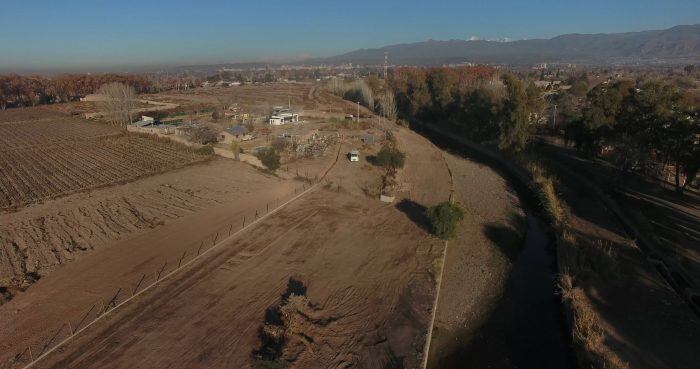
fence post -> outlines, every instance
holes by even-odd
[[[185,250],[178,263],[178,268],[180,268],[182,260],[183,260],[186,254],[187,250]]]
[[[40,353],[40,355],[44,353],[45,351],[51,344],[62,330],[65,325],[65,322],[56,332],[52,338],[45,344]]]
[[[257,219],[258,217],[258,211],[256,208],[255,218]]]
[[[109,301],[107,305],[108,308],[110,305],[114,305],[118,296],[122,289],[121,287],[120,287],[115,294]]]
[[[218,232],[217,232],[213,240],[212,246],[213,245],[217,244],[216,243],[217,238],[218,240]]]
[[[132,291],[132,296],[134,296],[144,279],[145,278],[145,274],[143,274],[141,278],[135,287]]]
[[[200,254],[200,252],[203,246],[203,240],[200,244],[200,247],[198,248],[197,255],[198,257]]]
[[[95,308],[96,304],[93,304],[76,326],[75,328],[77,332],[78,329],[93,310]]]
[[[245,227],[246,219],[244,214],[243,221],[243,229]]]
[[[232,235],[231,234],[232,228],[232,224],[231,224],[229,229],[228,236]]]
[[[161,275],[165,268],[167,264],[167,261],[166,261],[158,273],[156,280],[157,281],[159,280]]]

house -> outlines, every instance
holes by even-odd
[[[243,126],[239,125],[228,128],[223,131],[219,133],[219,142],[230,143],[234,141],[243,140],[249,140],[249,136],[247,129]]]
[[[269,119],[269,125],[282,125],[284,124],[298,122],[300,116],[296,113],[293,113],[290,108],[278,107],[274,107],[271,115]]]

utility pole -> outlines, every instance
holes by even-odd
[[[357,121],[359,124],[360,114],[360,103],[361,102],[357,101]]]
[[[554,107],[553,116],[553,120],[552,129],[555,129],[556,127],[556,118],[557,106],[555,103]]]
[[[388,54],[386,51],[384,54],[384,78],[385,82],[387,81],[388,73]]]

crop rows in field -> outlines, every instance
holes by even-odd
[[[59,117],[57,118],[45,118],[33,120],[8,122],[0,123],[0,150],[6,150],[28,148],[40,145],[50,145],[67,141],[73,141],[82,140],[99,137],[112,136],[122,134],[117,128],[99,123],[82,121],[82,119],[70,117]]]
[[[66,141],[51,145],[44,145],[6,150],[0,149],[0,209],[10,209],[77,192],[129,181],[148,175],[180,167],[203,158],[191,150],[165,141],[137,135],[124,135],[115,137],[100,138],[78,141]]]

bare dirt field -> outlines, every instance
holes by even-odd
[[[219,159],[130,183],[72,195],[25,208],[17,212],[0,214],[0,275],[0,280],[20,282],[29,273],[45,277],[55,266],[72,261],[90,250],[102,248],[142,230],[148,230],[215,206],[255,200],[254,193],[283,185],[279,179],[264,174],[243,164],[223,159]]]
[[[170,102],[185,106],[190,105],[202,107],[213,107],[219,105],[219,99],[225,96],[245,108],[252,109],[269,105],[286,105],[290,104],[297,109],[312,109],[316,106],[311,98],[314,85],[310,83],[266,83],[264,84],[249,84],[240,86],[199,88],[179,91],[170,91],[146,96],[149,100]]]
[[[306,295],[313,305],[315,315],[306,332],[307,345],[295,361],[295,367],[332,368],[355,366],[381,368],[401,362],[408,367],[416,367],[423,347],[426,326],[434,291],[430,266],[441,250],[441,243],[432,240],[403,214],[377,202],[325,190],[317,190],[307,198],[302,199],[250,230],[213,255],[142,298],[42,363],[41,367],[72,368],[128,368],[136,366],[154,368],[247,367],[253,349],[258,346],[258,329],[262,323],[266,309],[278,303],[290,277],[301,280],[308,289]]]
[[[262,324],[266,309],[278,303],[290,277],[303,281],[314,312],[306,331],[308,345],[294,361],[296,367],[335,367],[355,366],[380,368],[397,365],[416,368],[421,358],[433,302],[436,264],[443,250],[443,242],[433,239],[417,224],[411,214],[362,195],[331,187],[322,182],[317,189],[222,245],[157,288],[150,290],[48,357],[41,367],[245,367],[258,343],[258,328]],[[165,254],[172,263],[185,244],[197,245],[203,224],[210,224],[212,214],[231,215],[223,210],[213,210],[192,215],[93,253],[61,268],[39,282],[25,294],[0,307],[10,318],[2,322],[2,331],[18,333],[2,340],[3,351],[14,352],[33,344],[35,353],[41,350],[41,340],[31,341],[51,322],[57,323],[68,316],[74,327],[95,299],[107,299],[117,286],[135,285],[141,272],[157,270]],[[428,206],[449,196],[449,175],[445,165],[435,166],[430,160],[438,153],[421,137],[403,131],[401,141],[413,143],[408,155],[417,159],[407,163],[404,173],[414,188],[429,181],[420,180],[420,172],[441,181],[429,191],[416,191],[415,201]],[[216,162],[178,170],[183,171],[216,164]],[[60,299],[69,291],[85,291]],[[298,181],[285,181],[293,186],[299,186]],[[68,333],[66,329],[59,334],[61,340]],[[328,176],[333,181],[335,169]],[[225,226],[226,221],[213,223]]]
[[[452,194],[467,210],[467,220],[455,245],[456,253],[448,260],[443,282],[448,286],[438,312],[438,328],[462,323],[485,296],[483,268],[504,268],[505,264],[480,226],[507,223],[507,207],[517,204],[497,176],[459,158],[446,159],[428,140],[408,130],[391,126],[399,147],[406,153],[406,166],[396,175],[400,183],[396,204],[384,204],[364,190],[368,183],[379,182],[383,171],[365,160],[381,146],[381,139],[366,146],[358,138],[374,130],[348,125],[328,125],[323,114],[342,114],[353,107],[311,85],[292,84],[288,91],[276,86],[240,86],[239,102],[252,104],[292,96],[292,104],[306,104],[320,114],[320,121],[303,127],[339,137],[320,157],[287,158],[276,177],[244,164],[221,158],[125,183],[73,194],[0,215],[0,239],[4,248],[0,258],[4,279],[41,276],[27,291],[12,290],[13,298],[0,306],[0,359],[19,358],[17,365],[26,363],[69,336],[71,330],[84,328],[103,311],[124,301],[133,293],[168,273],[169,277],[113,311],[40,361],[36,367],[71,368],[182,368],[247,367],[260,344],[259,331],[269,308],[279,305],[291,279],[302,281],[309,304],[304,312],[291,366],[301,368],[388,368],[421,366],[446,243],[427,235],[424,208],[449,199]],[[181,98],[184,107],[215,102],[218,88],[150,97],[172,102]],[[293,202],[237,233],[242,226],[306,189],[315,178],[323,178],[317,186]],[[343,155],[352,148],[361,149],[362,162],[350,163]],[[471,277],[460,281],[464,262],[475,267],[466,271]],[[447,163],[458,168],[455,184]],[[486,186],[470,193],[471,186]],[[171,274],[184,261],[186,266]],[[326,177],[321,174],[334,165]],[[207,253],[193,260],[203,250]]]

